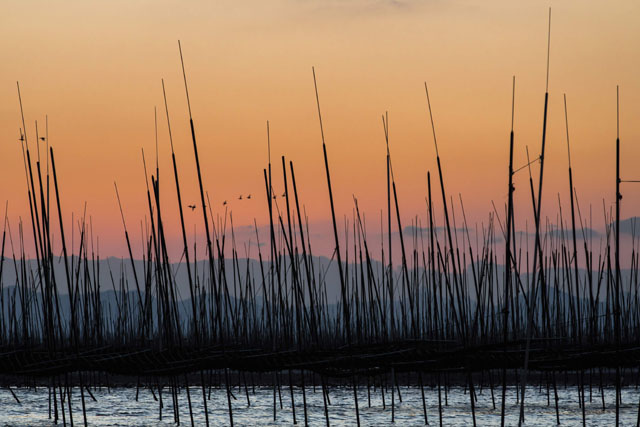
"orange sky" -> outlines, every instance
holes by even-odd
[[[536,157],[540,146],[544,92],[548,6],[553,7],[548,145],[543,206],[550,217],[556,217],[558,192],[568,212],[567,162],[562,94],[567,93],[574,178],[584,212],[592,203],[595,223],[602,224],[602,198],[608,207],[613,201],[615,160],[615,85],[621,87],[621,135],[623,146],[623,178],[640,179],[635,159],[640,160],[640,79],[640,4],[636,0],[571,2],[366,0],[188,1],[27,1],[4,3],[0,24],[0,160],[0,202],[8,200],[11,225],[16,230],[19,215],[27,219],[28,205],[19,137],[20,119],[15,80],[20,80],[30,141],[35,142],[34,121],[43,129],[48,114],[50,142],[55,150],[65,217],[82,214],[85,201],[104,254],[122,255],[125,247],[113,183],[117,181],[134,244],[140,241],[140,224],[147,212],[141,147],[153,165],[154,139],[154,106],[158,106],[160,155],[165,220],[178,232],[167,127],[162,102],[161,78],[165,79],[184,204],[194,203],[199,198],[177,44],[182,39],[204,180],[216,214],[222,212],[222,200],[228,200],[236,226],[268,221],[262,170],[266,163],[266,120],[270,121],[276,192],[282,189],[280,155],[294,161],[301,200],[312,223],[326,224],[330,214],[311,70],[315,65],[338,216],[351,216],[355,194],[373,232],[378,231],[381,209],[385,209],[385,148],[380,114],[389,110],[391,151],[405,225],[418,213],[424,219],[427,171],[437,174],[423,82],[429,83],[447,191],[456,200],[461,192],[470,224],[485,222],[494,202],[500,208],[506,201],[512,75],[516,74],[516,166],[526,163],[525,146]],[[526,171],[516,175],[516,207],[531,224]],[[625,186],[623,218],[639,214],[640,187]],[[201,228],[201,215],[186,211],[189,233]],[[238,194],[252,193],[252,201],[237,201]]]

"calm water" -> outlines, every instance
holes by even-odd
[[[167,390],[163,395],[164,406],[162,422],[159,418],[158,404],[149,389],[140,390],[139,401],[135,401],[136,388],[114,388],[109,392],[105,389],[94,391],[97,403],[85,395],[88,421],[90,425],[113,426],[173,425],[172,400]],[[243,390],[233,389],[237,400],[233,400],[234,421],[236,425],[291,425],[293,421],[289,388],[282,388],[282,411],[278,402],[275,422],[273,418],[273,388],[255,387],[255,393],[249,388],[250,408]],[[0,425],[21,426],[37,426],[54,425],[48,418],[48,393],[43,387],[37,393],[27,389],[13,389],[23,404],[18,404],[7,389],[0,390]],[[527,391],[526,426],[555,425],[556,417],[552,394],[551,405],[547,406],[546,388],[540,391],[538,387],[529,387]],[[371,407],[368,406],[367,392],[364,386],[359,393],[361,425],[391,425],[390,392],[385,397],[387,408],[383,409],[380,389],[371,393]],[[352,389],[336,387],[330,389],[329,417],[331,425],[355,425],[355,410]],[[423,410],[420,389],[401,387],[402,403],[396,398],[396,425],[424,425]],[[594,385],[592,402],[588,402],[589,392],[587,387],[586,419],[589,426],[613,425],[615,421],[615,388],[605,389],[606,411],[602,412],[602,400],[598,390]],[[462,388],[450,388],[448,406],[444,407],[443,424],[453,426],[472,426],[469,398]],[[476,418],[479,426],[500,424],[500,389],[495,389],[496,409],[493,410],[490,389],[478,390],[478,400],[476,406]],[[580,425],[582,416],[578,404],[577,388],[560,386],[558,390],[561,421],[563,425]],[[208,404],[210,425],[229,425],[226,396],[223,389],[213,389]],[[634,387],[623,390],[621,413],[622,425],[636,425],[639,393]],[[323,401],[320,388],[314,393],[312,388],[307,388],[308,417],[311,425],[325,425]],[[430,425],[438,425],[438,401],[437,390],[426,386],[425,392]],[[205,425],[201,389],[191,388],[191,393],[195,425]],[[515,404],[515,389],[508,389],[507,425],[516,425],[518,408]],[[72,400],[74,422],[77,426],[83,424],[79,389],[74,389]],[[187,397],[183,389],[179,396],[180,421],[184,425],[190,425]],[[294,388],[297,420],[302,426],[304,420],[301,389]]]

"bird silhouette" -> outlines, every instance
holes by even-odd
[[[22,141],[23,143],[24,139],[24,135],[21,134],[19,140],[20,141]]]
[[[225,200],[223,203],[223,205],[227,205],[227,201]]]
[[[242,200],[242,196],[241,194],[238,198],[238,200]]]
[[[188,209],[189,207],[192,211],[195,210],[196,206],[194,205],[188,205]]]
[[[41,137],[39,138],[41,141],[45,141],[45,137]]]
[[[251,194],[250,194],[245,198],[250,199],[251,199]]]
[[[284,193],[283,192],[282,197],[285,197],[286,195],[286,193]]]

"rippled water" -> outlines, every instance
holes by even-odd
[[[136,388],[124,387],[93,391],[97,403],[85,395],[88,424],[97,426],[166,425],[174,424],[172,400],[168,390],[163,393],[164,408],[161,421],[159,417],[159,405],[149,389],[140,389],[139,401],[135,402]],[[281,389],[283,410],[278,400],[275,422],[273,416],[273,388],[256,386],[255,391],[249,389],[250,407],[244,390],[234,389],[236,400],[232,401],[235,425],[280,425],[293,423],[290,391],[288,387]],[[48,393],[44,387],[35,392],[31,389],[13,388],[21,403],[17,403],[7,389],[0,390],[0,424],[14,426],[37,426],[54,425],[48,417]],[[556,416],[553,395],[548,406],[546,388],[532,387],[527,390],[526,426],[555,426]],[[381,390],[371,388],[371,406],[369,407],[366,386],[359,389],[360,418],[362,425],[389,425],[391,421],[390,392],[385,395],[386,408],[383,409]],[[606,410],[602,411],[602,398],[598,388],[594,385],[591,403],[588,386],[586,390],[586,425],[596,426],[613,425],[615,421],[615,388],[606,388],[604,393]],[[402,403],[396,394],[395,420],[397,425],[425,425],[420,389],[415,387],[401,387]],[[330,399],[329,416],[331,425],[355,425],[355,409],[352,388],[332,387],[329,392]],[[469,397],[463,388],[451,387],[448,396],[448,405],[443,407],[443,424],[453,426],[473,425]],[[564,425],[581,425],[582,412],[578,404],[578,389],[574,386],[558,386],[560,422]],[[482,390],[477,389],[476,418],[478,425],[500,425],[500,388],[494,390],[497,409],[493,409],[490,390],[486,387]],[[208,404],[210,425],[229,425],[229,418],[225,389],[213,389]],[[622,425],[635,425],[638,413],[639,391],[634,388],[625,388],[622,395],[621,417]],[[318,387],[315,392],[311,386],[306,389],[309,425],[326,425],[322,395]],[[437,388],[424,387],[428,417],[430,425],[438,425],[438,401]],[[201,389],[192,386],[191,393],[195,425],[205,424]],[[517,425],[517,410],[515,388],[510,387],[507,396],[507,425]],[[187,397],[183,388],[177,398],[181,424],[190,425]],[[76,425],[82,425],[82,410],[79,389],[74,389],[72,394],[73,420]],[[293,387],[297,422],[303,426],[304,419],[301,389]]]

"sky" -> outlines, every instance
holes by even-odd
[[[15,236],[20,218],[28,222],[29,210],[20,135],[22,125],[16,83],[20,82],[29,146],[36,157],[35,121],[41,137],[48,122],[49,145],[53,146],[67,233],[78,233],[77,219],[86,211],[103,255],[125,255],[126,247],[114,186],[116,181],[135,251],[139,252],[143,224],[148,216],[142,149],[149,169],[155,168],[155,108],[164,219],[171,241],[180,242],[178,214],[161,80],[165,86],[184,206],[198,203],[199,193],[177,40],[182,43],[204,184],[215,216],[231,212],[234,225],[251,236],[250,225],[264,226],[269,221],[263,172],[268,160],[266,124],[269,120],[274,189],[283,192],[281,155],[294,163],[299,197],[315,233],[313,242],[329,253],[333,243],[329,232],[330,211],[312,73],[315,66],[337,216],[340,223],[352,218],[355,196],[371,235],[379,232],[381,216],[386,221],[386,149],[381,116],[389,113],[390,149],[404,226],[416,218],[426,223],[427,172],[431,171],[436,210],[440,208],[435,151],[423,85],[428,84],[446,190],[460,216],[460,196],[470,226],[486,224],[494,204],[502,215],[506,201],[512,90],[512,78],[515,74],[515,166],[520,167],[540,154],[547,57],[548,7],[552,8],[547,145],[542,213],[554,221],[561,205],[566,216],[568,209],[567,149],[563,97],[566,93],[574,182],[584,217],[592,213],[594,226],[601,227],[615,197],[616,85],[620,86],[620,127],[623,179],[640,179],[635,159],[640,159],[640,80],[636,77],[640,62],[640,3],[634,0],[592,1],[335,0],[211,1],[26,1],[4,2],[0,22],[0,156],[0,199]],[[515,174],[517,228],[532,227],[527,168]],[[640,215],[640,185],[624,184],[622,218]],[[203,233],[200,209],[185,212],[189,237]],[[44,169],[47,162],[44,147],[39,147]],[[537,183],[538,163],[531,166]]]

